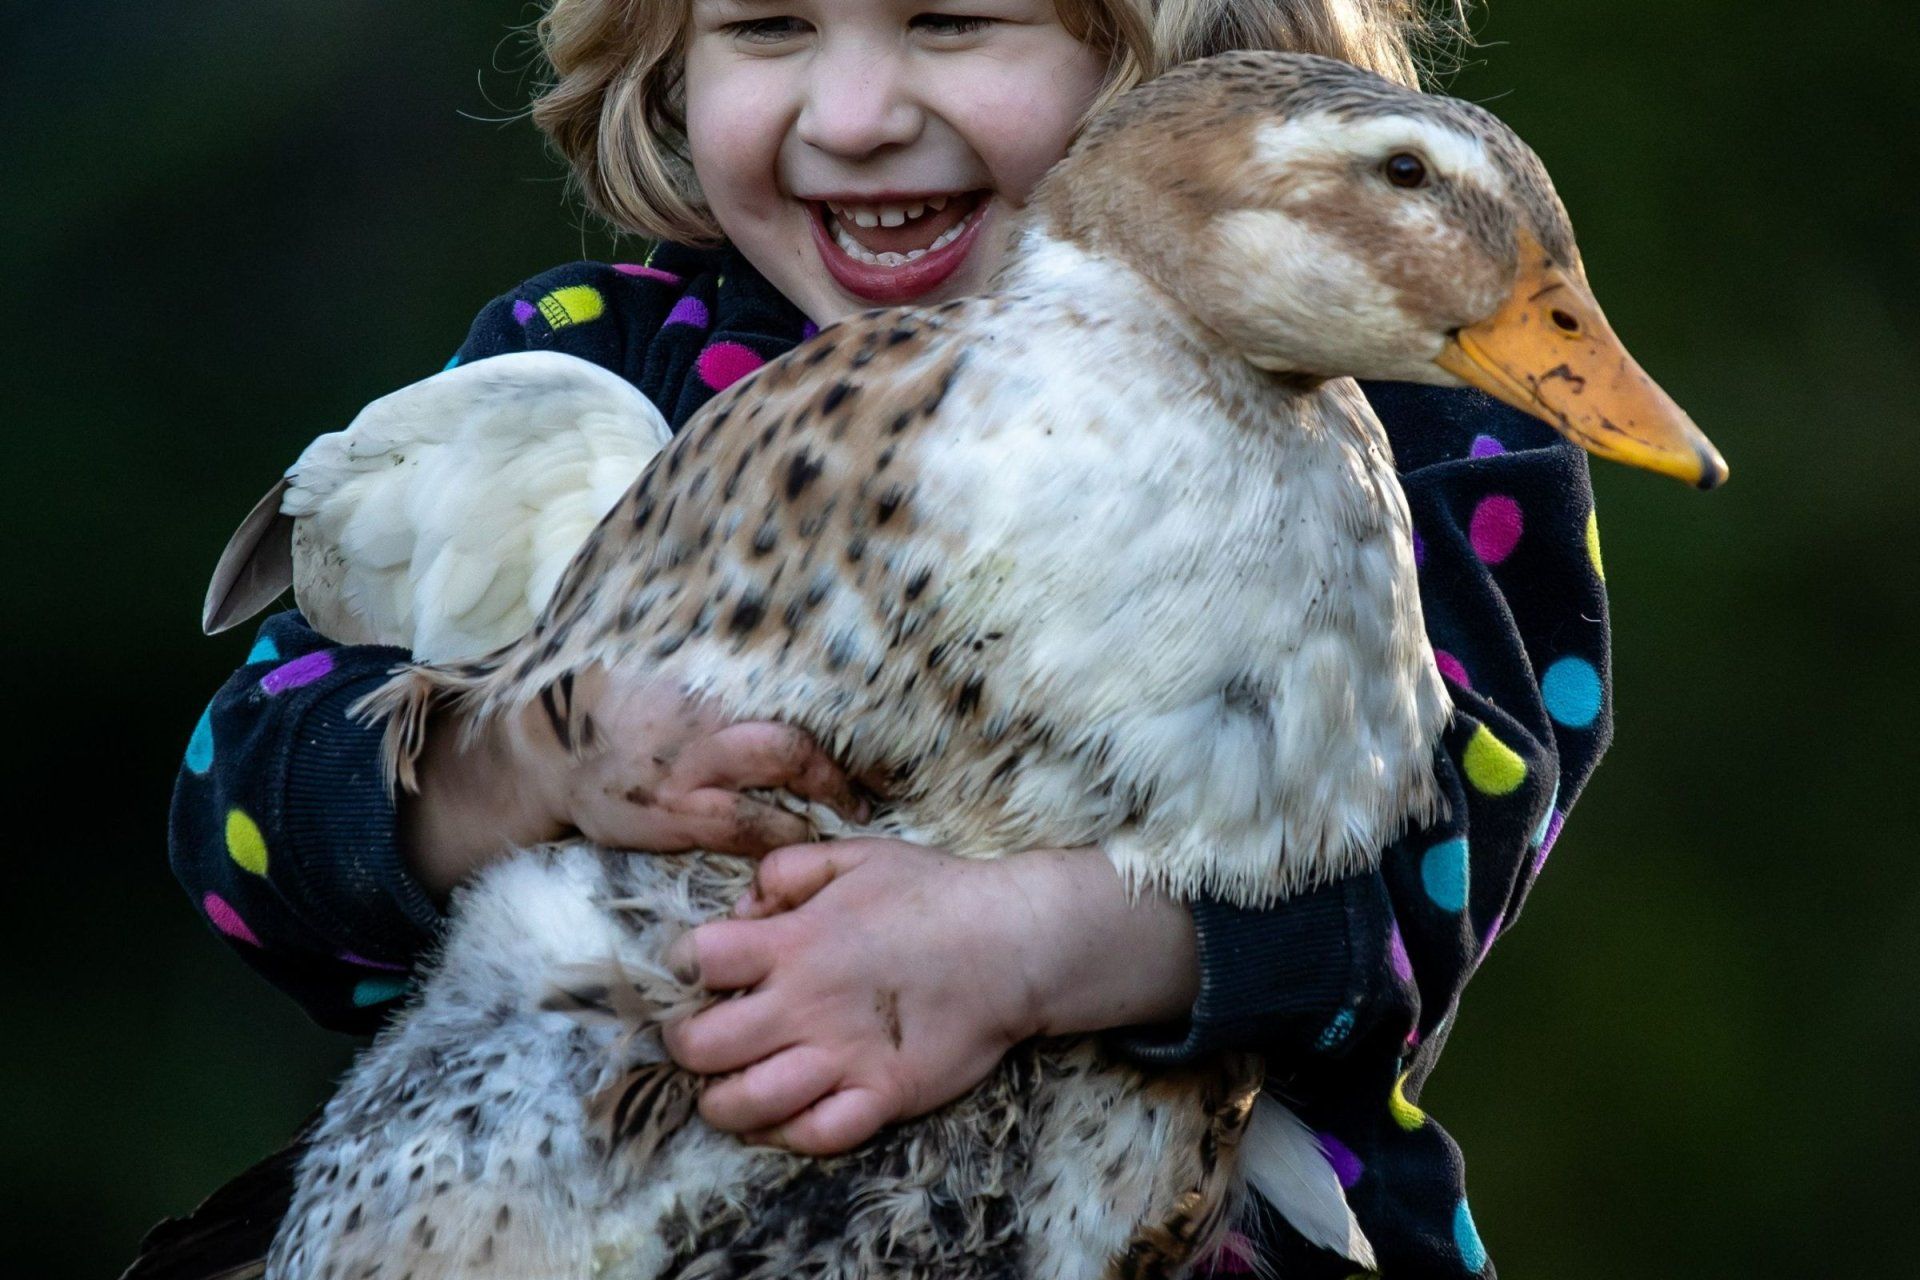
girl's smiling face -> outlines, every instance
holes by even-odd
[[[709,208],[729,240],[812,320],[824,324],[872,306],[939,301],[981,291],[1006,252],[1010,210],[1021,207],[1039,178],[1062,154],[1104,79],[1105,59],[1063,28],[1051,0],[693,0],[685,61],[686,128],[694,170]]]

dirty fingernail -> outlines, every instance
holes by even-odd
[[[689,985],[698,985],[701,979],[696,946],[693,942],[691,933],[684,933],[668,947],[665,959],[670,970],[678,980]]]

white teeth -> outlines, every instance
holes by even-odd
[[[942,233],[927,248],[910,250],[905,253],[889,252],[876,253],[858,242],[844,228],[843,223],[849,221],[861,227],[879,225],[900,226],[908,216],[919,216],[899,208],[883,206],[876,210],[828,205],[834,217],[833,238],[838,247],[850,257],[865,264],[890,267],[902,266],[953,243],[977,220],[980,211],[976,209]],[[927,203],[936,210],[948,202],[948,198],[940,197]]]
[[[928,206],[933,210],[937,212],[943,210],[949,202],[949,198],[945,196],[937,196],[929,199]]]
[[[927,205],[923,203],[917,203],[907,207],[904,211],[906,218],[911,219],[917,218],[923,215],[927,209]]]

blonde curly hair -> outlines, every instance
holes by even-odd
[[[551,77],[534,101],[531,116],[568,162],[586,204],[622,231],[685,244],[713,243],[721,235],[701,197],[687,154],[681,87],[682,45],[691,0],[552,0],[535,28]],[[1073,36],[1109,56],[1107,81],[1089,116],[1114,96],[1176,63],[1232,49],[1291,49],[1336,57],[1412,86],[1419,82],[1418,52],[1440,34],[1463,35],[1466,0],[1453,0],[1439,17],[1429,17],[1421,0],[1054,0],[1062,23]]]

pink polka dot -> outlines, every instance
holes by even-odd
[[[210,892],[205,895],[202,902],[203,910],[212,924],[220,933],[256,948],[261,945],[256,936],[239,915],[227,902],[216,894]]]
[[[260,679],[260,686],[269,696],[312,683],[324,677],[334,669],[334,658],[329,650],[320,650],[300,657],[273,669]]]
[[[399,972],[407,972],[407,966],[378,961],[363,957],[355,953],[342,951],[337,958],[343,961],[361,967],[384,971]]]
[[[512,306],[511,311],[513,318],[517,324],[524,326],[528,324],[537,313],[535,306],[529,301],[522,299],[516,299]]]
[[[1231,1231],[1216,1250],[1203,1259],[1196,1270],[1196,1274],[1202,1276],[1254,1274],[1256,1253],[1252,1242],[1241,1232]]]
[[[1470,542],[1477,556],[1486,564],[1496,564],[1505,560],[1517,545],[1522,535],[1524,522],[1521,507],[1513,498],[1503,495],[1494,495],[1481,500],[1470,519],[1469,532]]]
[[[1401,983],[1411,983],[1414,979],[1414,970],[1401,933],[1396,922],[1391,928],[1389,940],[1389,958],[1393,972]]]
[[[703,382],[715,391],[723,390],[763,365],[763,358],[745,346],[730,342],[720,342],[710,345],[701,351],[696,363]]]
[[[1342,1187],[1349,1189],[1356,1185],[1364,1171],[1364,1164],[1353,1151],[1332,1134],[1321,1132],[1315,1135],[1328,1162],[1332,1167]]]
[[[658,281],[670,284],[680,284],[681,276],[642,264],[614,264],[614,270],[625,275]]]
[[[1444,678],[1464,689],[1471,689],[1472,685],[1466,669],[1459,659],[1447,651],[1436,649],[1434,653],[1435,664]]]

